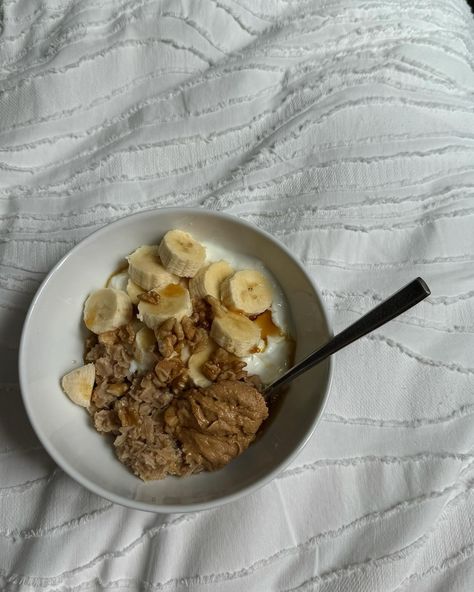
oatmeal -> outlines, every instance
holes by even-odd
[[[212,254],[214,247],[208,248],[180,229],[167,232],[160,245],[141,245],[128,258],[128,271],[120,270],[109,278],[106,286],[90,294],[85,303],[83,320],[90,332],[85,344],[84,366],[74,369],[62,378],[62,388],[72,401],[88,409],[94,429],[112,438],[117,458],[143,480],[161,479],[169,475],[182,476],[221,468],[249,447],[268,415],[267,403],[262,394],[264,384],[276,379],[292,362],[293,341],[289,335],[289,322],[281,289],[257,260],[245,267],[231,254]]]

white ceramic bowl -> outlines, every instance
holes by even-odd
[[[296,334],[296,361],[330,338],[330,331],[323,303],[316,288],[302,267],[286,248],[266,233],[249,224],[231,216],[202,209],[168,208],[135,214],[108,225],[89,236],[69,252],[51,271],[36,294],[26,318],[21,341],[19,364],[22,395],[29,418],[41,442],[60,467],[83,486],[110,500],[136,509],[160,512],[184,512],[210,508],[231,501],[264,485],[290,463],[311,436],[325,403],[331,378],[331,361],[324,362],[295,381],[264,434],[243,454],[220,471],[181,478],[169,477],[160,481],[143,483],[115,458],[111,442],[94,430],[86,410],[71,403],[60,389],[60,376],[82,361],[84,331],[82,327],[82,311],[85,298],[90,291],[103,286],[105,280],[124,256],[140,245],[157,243],[168,229],[186,229],[203,242],[209,241],[238,253],[259,257],[283,287],[290,305]]]

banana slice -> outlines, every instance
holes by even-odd
[[[164,235],[159,247],[159,254],[164,265],[168,271],[182,277],[194,277],[205,261],[206,255],[205,247],[194,239],[190,234],[180,230],[171,230]]]
[[[145,325],[151,329],[157,328],[164,322],[172,317],[180,320],[185,316],[190,316],[192,313],[192,305],[189,292],[186,288],[179,284],[171,284],[160,290],[155,290],[159,296],[159,302],[155,304],[143,301],[138,302],[138,318],[145,323]]]
[[[66,374],[62,377],[61,384],[63,390],[68,397],[76,404],[85,407],[89,407],[95,380],[95,366],[93,363],[89,363]]]
[[[143,352],[148,352],[153,351],[157,343],[156,338],[154,331],[147,327],[142,325],[142,326],[136,334],[135,339],[136,346]]]
[[[157,342],[154,331],[144,325],[136,334],[134,348],[134,357],[140,370],[149,370],[155,365],[158,360],[157,356],[153,353]]]
[[[223,314],[218,314],[214,319],[211,328],[210,335],[214,340],[218,344],[229,352],[239,357],[243,357],[249,354],[258,347],[261,332],[259,327],[248,318],[238,313],[232,312],[228,312]]]
[[[133,314],[133,309],[131,301],[129,297],[125,292],[111,288],[104,288],[96,291],[89,295],[85,303],[84,310],[84,321],[87,328],[97,334],[114,330],[126,324],[131,321]]]
[[[138,305],[139,300],[138,296],[144,292],[146,291],[130,279],[129,279],[126,285],[126,291],[129,296],[132,303],[136,305],[137,303]]]
[[[272,289],[270,284],[266,277],[256,270],[247,269],[238,271],[224,281],[221,286],[221,297],[222,301],[228,308],[240,311],[248,315],[257,315],[265,311],[271,306],[272,300]]]
[[[135,250],[132,254],[127,257],[129,268],[128,270],[130,278],[133,282],[147,291],[165,286],[179,281],[177,277],[165,269],[161,263],[159,255],[159,247],[144,245]]]
[[[196,386],[204,388],[210,385],[211,381],[202,373],[201,369],[203,365],[211,356],[217,348],[216,343],[209,339],[204,348],[191,355],[188,361],[188,372],[190,377]]]
[[[232,275],[233,270],[229,263],[223,260],[220,260],[200,269],[194,277],[190,280],[189,285],[190,293],[192,298],[203,298],[210,295],[218,299],[220,294],[220,287],[223,281],[228,277]]]

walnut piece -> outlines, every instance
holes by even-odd
[[[151,291],[139,293],[137,297],[139,301],[143,301],[152,304],[157,304],[159,303],[161,298],[160,294],[152,290]]]

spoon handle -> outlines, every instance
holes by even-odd
[[[369,333],[401,314],[425,298],[431,293],[429,288],[423,279],[418,277],[377,306],[344,330],[336,335],[332,339],[289,370],[264,390],[265,394],[282,387],[312,367],[349,344]]]

